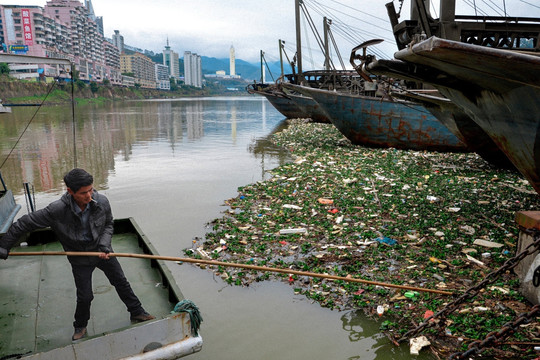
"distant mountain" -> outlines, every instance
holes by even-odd
[[[214,74],[218,71],[225,71],[226,75],[230,73],[230,63],[228,58],[224,58],[218,59],[218,58],[202,56],[201,58],[203,75],[206,74]],[[240,59],[236,59],[235,64],[236,74],[241,76],[244,79],[250,82],[254,80],[259,81],[261,76],[260,73],[260,64],[250,63]],[[265,66],[266,77],[266,81],[272,81],[277,79],[281,73],[279,61],[274,63],[267,63],[272,76],[269,73]],[[284,68],[286,73],[288,67],[290,73],[290,67],[291,66]]]

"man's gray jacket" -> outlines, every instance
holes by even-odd
[[[5,254],[4,259],[9,250],[24,234],[34,230],[50,227],[62,245],[65,251],[77,251],[112,252],[111,241],[113,233],[113,217],[108,199],[94,190],[92,197],[93,201],[88,204],[90,212],[89,217],[89,223],[92,241],[84,240],[81,217],[75,211],[76,204],[71,195],[67,192],[58,200],[51,203],[45,208],[23,216],[11,226],[7,233],[0,240],[0,255]],[[71,256],[67,258],[71,263],[80,265],[93,264],[98,261],[98,257],[87,257]]]

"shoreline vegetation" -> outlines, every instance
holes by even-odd
[[[224,84],[216,83],[200,88],[189,86],[180,86],[176,89],[171,91],[133,87],[123,87],[91,83],[87,84],[81,81],[76,81],[74,92],[75,102],[79,104],[88,103],[101,103],[109,101],[126,100],[160,99],[196,96],[229,96],[248,95],[243,91],[229,91]],[[46,96],[45,104],[50,105],[65,104],[71,102],[71,83],[38,82],[34,81],[17,80],[4,75],[0,75],[0,98],[3,104],[31,104],[42,103]]]
[[[295,160],[270,171],[272,178],[238,188],[238,195],[224,202],[228,208],[221,217],[208,224],[213,228],[201,239],[194,239],[192,248],[183,250],[190,257],[319,273],[422,288],[443,290],[455,294],[449,296],[359,283],[216,266],[199,265],[213,271],[230,285],[247,286],[254,282],[268,280],[290,283],[291,290],[336,311],[360,310],[380,324],[380,329],[391,339],[399,338],[481,281],[515,255],[519,230],[514,220],[517,211],[540,209],[540,198],[519,173],[494,168],[474,153],[444,153],[365,148],[353,145],[331,125],[295,119],[282,131],[269,136],[270,141],[289,150]],[[518,315],[530,310],[531,305],[519,292],[519,280],[513,272],[507,271],[471,299],[461,304],[445,318],[436,318],[421,332],[410,338],[425,336],[432,345],[421,350],[442,359],[463,351],[474,340],[483,340],[490,332],[499,330]],[[534,359],[538,355],[533,348],[540,340],[538,321],[524,325],[501,344],[484,350],[482,357]]]

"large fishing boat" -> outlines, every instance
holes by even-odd
[[[312,88],[298,85],[284,84],[285,87],[290,88],[313,98],[330,117],[332,124],[346,137],[354,144],[372,147],[385,148],[391,147],[396,149],[462,152],[468,151],[467,146],[460,141],[452,132],[422,106],[408,101],[372,96],[360,95]]]
[[[410,21],[399,23],[389,10],[399,50],[395,55],[396,60],[377,60],[373,57],[366,57],[360,68],[367,72],[395,76],[409,80],[430,84],[467,114],[493,141],[540,194],[540,144],[539,139],[540,119],[540,89],[538,85],[540,74],[540,43],[540,18],[479,17],[455,15],[455,1],[441,1],[440,19],[432,20],[425,7],[417,6],[413,8],[418,17]]]

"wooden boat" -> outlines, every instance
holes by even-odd
[[[270,85],[268,84],[254,83],[256,84],[251,84],[246,87],[247,92],[251,94],[255,94],[263,96],[268,100],[275,109],[287,118],[291,119],[296,118],[308,118],[309,114],[302,111],[294,101],[275,84]]]
[[[434,86],[445,96],[451,100],[459,107],[471,115],[473,119],[492,139],[536,190],[540,194],[540,86],[540,57],[536,55],[480,46],[432,37],[396,54],[396,58],[410,64],[422,66],[423,71],[418,77]]]
[[[540,148],[538,144],[540,121],[540,91],[538,86],[540,74],[540,60],[538,56],[540,49],[540,18],[455,16],[455,1],[441,1],[440,19],[432,19],[427,10],[415,2],[411,12],[417,16],[398,24],[392,4],[388,6],[391,21],[399,50],[395,55],[396,60],[377,60],[372,56],[365,58],[360,68],[367,73],[382,74],[431,85],[449,99],[489,137],[540,194]],[[474,142],[474,132],[470,138]]]
[[[4,190],[0,190],[0,234],[7,232],[13,221],[16,215],[21,208],[21,205],[17,204],[15,201],[12,191],[7,189],[6,185],[0,172],[0,182]]]
[[[0,292],[2,296],[2,306],[0,310],[0,327],[2,331],[0,338],[0,359],[15,358],[43,360],[74,359],[175,359],[200,351],[202,347],[202,336],[193,334],[189,315],[185,312],[171,313],[175,306],[183,297],[170,272],[162,261],[136,258],[119,259],[134,290],[147,310],[156,316],[155,320],[137,324],[130,324],[129,314],[105,277],[98,271],[94,276],[95,299],[92,305],[92,315],[88,327],[89,337],[77,342],[71,342],[73,316],[75,304],[75,289],[70,273],[70,267],[65,257],[51,256],[10,256],[9,260],[0,262]],[[154,254],[156,249],[131,218],[115,220],[113,240],[113,248],[118,252]],[[63,251],[50,230],[32,232],[25,241],[29,246],[12,248],[12,252],[45,251]]]
[[[410,90],[390,93],[392,97],[400,97],[411,101],[420,103],[440,121],[473,152],[475,152],[492,165],[499,168],[517,171],[517,170],[508,158],[482,128],[476,124],[468,114],[448,99],[440,95],[433,95],[431,90],[427,92],[421,91]],[[437,93],[439,91],[433,90]]]
[[[296,105],[305,115],[304,118],[309,118],[315,122],[324,123],[330,123],[329,116],[321,109],[320,105],[316,102],[310,97],[300,94],[294,92],[284,91],[285,93]]]
[[[346,137],[354,144],[372,147],[385,148],[391,147],[399,149],[439,151],[466,152],[468,148],[438,120],[420,105],[411,102],[372,96],[358,95],[312,88],[298,85],[284,84],[285,88],[290,88],[313,98],[330,117],[332,124]]]

